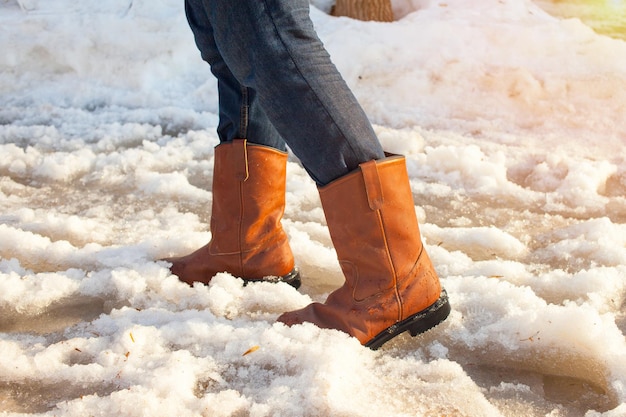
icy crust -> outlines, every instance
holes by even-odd
[[[209,223],[217,105],[216,84],[196,51],[179,1],[0,1],[0,100],[0,411],[3,415],[358,416],[623,416],[626,412],[626,163],[624,158],[626,46],[624,42],[597,35],[578,20],[556,20],[526,0],[393,1],[398,21],[387,25],[331,18],[315,7],[311,16],[338,67],[366,109],[386,150],[405,155],[424,242],[449,294],[453,312],[446,322],[418,339],[402,335],[374,353],[339,332],[304,325],[288,328],[274,321],[279,314],[322,299],[343,281],[314,185],[293,155],[288,165],[285,227],[304,278],[300,293],[287,285],[262,283],[245,286],[239,278],[220,273],[209,286],[181,284],[158,259],[191,251],[210,240]]]

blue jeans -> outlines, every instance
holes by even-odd
[[[318,185],[324,185],[356,169],[361,162],[384,158],[384,152],[363,110],[336,68],[314,30],[309,14],[309,0],[185,0],[185,7],[188,20],[203,60],[209,63],[218,83],[220,116],[218,134],[221,141],[230,141],[236,138],[246,138],[249,142],[286,150],[285,142]]]

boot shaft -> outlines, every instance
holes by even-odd
[[[215,149],[215,154],[211,224],[212,237],[211,250],[213,254],[222,254],[246,252],[261,247],[284,233],[280,221],[284,213],[285,202],[286,170],[287,154],[275,149],[258,145],[250,145],[244,140],[236,140],[218,145]]]
[[[360,169],[337,180],[319,190],[330,233],[347,283],[354,288],[354,300],[362,300],[379,292],[396,287],[400,278],[409,276],[423,249],[404,157],[394,155],[378,161],[372,161],[361,164]]]
[[[286,169],[287,153],[269,147],[248,144],[244,139],[218,145],[215,149],[215,158],[213,184],[213,198],[211,220],[212,239],[208,246],[208,251],[216,271],[227,271],[237,276],[253,279],[260,279],[266,276],[284,276],[294,270],[294,260],[287,236],[281,224],[285,206]]]

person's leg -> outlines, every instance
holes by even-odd
[[[255,90],[269,118],[318,185],[329,229],[346,281],[342,287],[331,293],[325,303],[314,303],[300,310],[283,314],[278,320],[289,325],[311,322],[321,327],[341,330],[357,338],[364,345],[376,348],[404,331],[410,331],[412,335],[425,331],[443,321],[450,311],[448,300],[421,241],[404,159],[398,156],[386,157],[366,116],[333,64],[315,33],[308,15],[308,0],[202,0],[209,19],[214,26],[215,41],[225,63],[239,82]]]
[[[238,0],[203,0],[203,4],[213,30],[212,34],[217,48],[226,65],[239,82],[255,91],[260,102],[268,117],[317,184],[323,185],[358,168],[360,163],[384,157],[384,153],[366,115],[333,63],[315,31],[309,16],[309,0]],[[210,51],[202,50],[202,54],[208,59]],[[206,47],[198,42],[200,48]]]
[[[195,34],[196,42],[201,49],[203,58],[211,64],[211,69],[218,81],[220,116],[218,131],[221,143],[215,149],[212,194],[211,231],[212,235],[209,243],[185,256],[165,259],[172,264],[170,271],[182,281],[191,285],[195,282],[208,283],[214,275],[220,272],[228,272],[247,281],[266,280],[287,282],[297,288],[300,284],[299,272],[294,266],[294,261],[288,238],[281,225],[281,219],[284,212],[287,156],[284,142],[263,111],[253,90],[241,85],[226,66],[212,38],[212,29],[201,2],[196,0],[187,0],[185,5],[189,23]]]
[[[186,16],[197,46],[201,53],[202,59],[208,63],[211,71],[217,79],[219,99],[219,121],[217,132],[222,143],[245,138],[251,144],[257,144],[272,147],[282,151],[286,150],[285,142],[269,120],[258,99],[256,91],[241,84],[235,77],[224,61],[215,43],[212,27],[201,0],[185,0],[185,6]]]

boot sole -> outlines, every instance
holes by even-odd
[[[296,266],[292,271],[285,275],[277,277],[271,276],[260,279],[244,279],[244,286],[251,283],[260,282],[269,282],[276,283],[283,282],[288,284],[297,289],[301,286],[301,281],[300,272]]]
[[[393,325],[381,332],[365,344],[364,346],[368,347],[373,350],[377,350],[385,343],[406,331],[409,331],[410,335],[414,337],[436,326],[445,320],[451,312],[451,309],[446,291],[443,288],[440,298],[429,307]]]
[[[288,284],[297,289],[301,286],[301,280],[300,273],[298,269],[299,268],[294,268],[291,272],[286,275],[281,276],[279,279],[280,282],[283,282]]]

